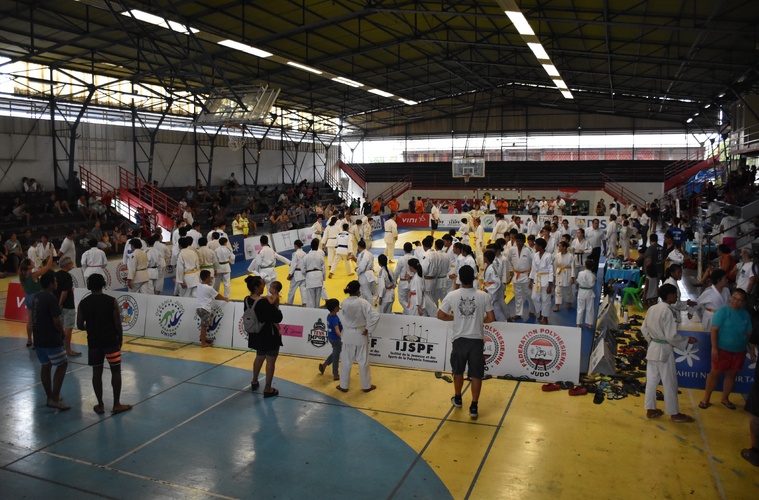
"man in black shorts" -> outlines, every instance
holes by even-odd
[[[47,397],[47,406],[53,408],[61,410],[68,410],[71,406],[65,405],[60,395],[67,368],[67,357],[64,345],[64,335],[60,309],[58,305],[58,299],[53,295],[56,285],[55,272],[51,270],[40,276],[39,283],[42,289],[34,297],[31,310],[32,314],[32,328],[35,351],[41,365],[41,382]],[[52,366],[56,367],[55,373],[52,375]]]
[[[757,365],[755,369],[754,380],[746,401],[745,409],[750,415],[749,427],[751,440],[751,448],[741,449],[741,456],[753,465],[759,467],[759,384],[756,379],[759,379],[759,364],[757,364],[757,349],[759,349],[759,332],[755,328],[749,339],[749,349],[751,361]]]
[[[92,274],[87,281],[87,286],[91,293],[80,302],[76,317],[77,328],[87,332],[88,350],[88,363],[93,369],[93,387],[99,404],[92,409],[98,414],[104,414],[103,391],[102,379],[104,360],[108,360],[112,376],[111,382],[114,396],[112,414],[120,413],[130,410],[133,406],[120,403],[120,395],[122,382],[121,371],[121,349],[123,334],[121,318],[117,301],[112,297],[102,293],[105,286],[105,278],[99,274]]]
[[[443,321],[453,321],[453,346],[450,359],[454,381],[455,395],[450,400],[457,409],[462,407],[462,390],[464,378],[464,370],[468,365],[468,374],[471,380],[472,402],[470,408],[470,418],[478,419],[478,402],[485,370],[484,341],[483,324],[495,321],[492,303],[487,293],[473,288],[475,274],[472,266],[464,265],[459,271],[460,288],[449,293],[444,298],[436,316]]]

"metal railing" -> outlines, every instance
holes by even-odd
[[[179,203],[151,184],[138,177],[122,167],[119,167],[119,180],[121,188],[128,190],[140,200],[154,209],[159,213],[170,218],[178,214]]]
[[[413,185],[413,176],[409,174],[406,174],[397,182],[377,195],[377,197],[382,197],[383,200],[389,200],[395,197],[399,196],[409,190]]]
[[[602,189],[615,198],[621,203],[628,205],[633,204],[640,208],[645,208],[646,204],[645,200],[630,190],[624,187],[624,185],[615,181],[606,174],[601,174],[603,185]]]
[[[344,172],[364,191],[366,190],[366,173],[364,167],[360,165],[356,164],[349,164],[341,160],[338,163],[341,170]]]
[[[734,153],[751,151],[752,150],[759,150],[759,124],[758,124],[745,127],[730,134],[730,145]]]
[[[122,196],[121,190],[79,165],[79,174],[82,185],[89,193],[93,193],[102,196],[108,193],[111,197],[110,205],[121,215],[132,222],[136,221],[137,210],[144,206],[130,196]],[[143,226],[146,226],[147,221],[143,219]]]

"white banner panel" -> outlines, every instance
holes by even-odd
[[[472,227],[472,216],[467,213],[462,214],[440,214],[440,218],[439,229],[458,229],[460,226],[462,217],[467,219],[467,223]],[[485,214],[482,218],[481,222],[484,229],[491,232],[495,224],[495,214]]]
[[[566,381],[579,382],[581,347],[581,329],[572,327],[498,322],[484,324],[485,340],[486,373],[494,376],[509,375],[514,377],[525,376],[540,381]],[[450,339],[451,332],[449,327],[447,335]],[[446,368],[451,369],[447,361]]]
[[[327,340],[326,317],[328,313],[325,309],[320,309],[281,305],[280,307],[283,314],[283,320],[280,326],[283,339],[283,346],[280,351],[284,353],[319,357],[322,356],[326,358],[331,351],[331,346]],[[242,319],[244,308],[242,301],[235,304],[235,329],[232,344],[235,348],[248,348],[248,336],[242,326]]]
[[[294,250],[294,242],[298,237],[298,230],[291,230],[287,231],[279,232],[271,234],[271,240],[272,246],[277,253],[279,253],[290,250]]]
[[[381,318],[377,327],[370,339],[370,361],[378,363],[399,366],[432,370],[444,370],[445,366],[449,343],[447,338],[445,325],[438,319],[432,318],[390,314],[380,314]]]
[[[74,268],[69,271],[73,281],[73,288],[81,288],[86,289],[86,284],[84,280],[83,273],[81,268]]]
[[[195,312],[197,300],[193,298],[157,296],[156,295],[148,296],[148,312],[146,316],[145,335],[147,337],[195,343],[199,342],[200,328],[199,319]],[[213,341],[219,347],[232,347],[232,334],[234,327],[234,320],[235,304],[222,301],[214,301],[212,306],[213,322],[207,333],[208,339]]]
[[[260,236],[250,236],[244,240],[244,248],[245,260],[252,260],[257,254],[261,247],[260,240]]]
[[[145,330],[146,318],[148,310],[148,299],[153,296],[142,294],[136,294],[111,290],[105,290],[104,293],[116,299],[118,303],[121,318],[123,333],[138,336],[144,336]],[[89,290],[82,288],[75,288],[74,294],[75,305],[77,309],[82,299],[90,294]]]
[[[126,265],[120,260],[116,261],[109,261],[106,267],[106,289],[127,289],[127,280],[128,270]]]
[[[578,228],[582,228],[591,227],[593,219],[599,219],[599,227],[604,230],[610,221],[608,216],[601,217],[579,216],[558,216],[559,221],[567,219],[570,230],[574,231]],[[460,225],[462,216],[466,218],[471,228],[471,216],[467,212],[462,214],[441,214],[439,228],[444,229],[458,229]],[[495,224],[495,214],[485,214],[482,218],[482,224],[486,231],[492,231]],[[527,214],[518,214],[522,220],[522,232],[527,233],[526,221],[531,217]],[[547,215],[539,215],[538,220],[542,227],[545,220],[552,221],[553,216]],[[506,220],[510,220],[512,214],[506,214]]]
[[[312,240],[314,236],[312,228],[309,225],[309,227],[298,229],[298,237],[304,244],[303,248],[309,248]]]

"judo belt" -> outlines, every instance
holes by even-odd
[[[193,269],[195,270],[185,271],[184,273],[185,275],[190,274],[198,273],[200,271],[197,269]]]
[[[565,271],[571,267],[572,266],[557,266],[557,274],[559,274]]]
[[[666,340],[656,339],[651,339],[651,342],[659,344],[669,344]]]
[[[521,275],[530,273],[531,269],[530,267],[530,269],[523,271],[514,271],[515,273],[515,278],[518,279]]]
[[[219,265],[224,265],[228,264],[228,261],[222,261],[224,262],[219,262]]]
[[[430,280],[435,279],[437,278],[434,276],[424,276],[425,281],[426,280]]]
[[[214,268],[213,264],[209,265],[201,265],[201,269],[212,269]]]
[[[417,293],[412,291],[409,295],[409,300],[406,307],[408,310],[411,306],[411,297],[417,295]]]
[[[592,290],[595,288],[593,287],[579,287],[580,289],[585,290]]]
[[[276,267],[274,265],[270,265],[268,266],[261,266],[260,269],[264,269]]]
[[[712,313],[716,312],[716,310],[714,309],[705,308],[705,310]]]
[[[320,271],[320,269],[310,269],[305,272],[311,272]]]
[[[145,271],[148,268],[142,268],[140,269],[136,269],[135,272]]]
[[[337,245],[337,248],[346,248],[349,246],[347,245]]]
[[[299,268],[295,268],[294,271],[301,271],[301,269]]]

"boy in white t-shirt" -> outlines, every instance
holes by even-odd
[[[196,313],[200,320],[200,339],[201,347],[209,347],[213,345],[213,339],[209,342],[207,338],[207,329],[212,324],[213,318],[211,304],[213,300],[222,300],[229,302],[230,299],[217,292],[215,288],[211,285],[212,276],[210,270],[201,270],[200,275],[201,283],[197,286],[196,293],[197,302]]]

